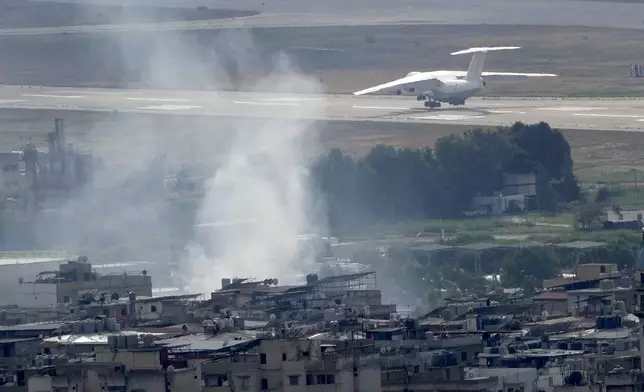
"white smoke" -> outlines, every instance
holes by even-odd
[[[187,261],[190,273],[190,290],[202,292],[218,289],[222,278],[242,277],[263,279],[278,277],[282,283],[291,283],[295,276],[310,270],[312,260],[301,255],[298,237],[320,227],[315,210],[308,175],[309,162],[315,149],[315,128],[313,122],[307,119],[315,116],[322,108],[322,102],[315,99],[297,99],[292,93],[314,93],[319,91],[317,83],[295,72],[281,55],[274,70],[252,89],[274,93],[268,101],[258,102],[258,106],[273,103],[275,109],[270,113],[278,118],[260,120],[251,125],[247,121],[241,122],[233,131],[235,135],[223,160],[207,185],[207,193],[198,217],[201,225],[200,244],[189,248]],[[249,111],[258,110],[249,104]]]
[[[324,100],[298,98],[299,94],[320,92],[319,83],[300,74],[283,55],[271,60],[256,48],[250,31],[176,32],[110,35],[124,63],[116,81],[122,87],[225,90],[241,86],[245,90],[263,91],[262,97],[244,96],[247,118],[234,121],[211,117],[212,132],[206,134],[190,127],[200,127],[205,120],[185,117],[118,116],[118,126],[102,139],[100,156],[113,167],[115,162],[123,162],[119,170],[110,170],[117,177],[114,182],[142,183],[134,166],[143,166],[159,155],[187,158],[181,164],[211,167],[204,200],[198,211],[198,241],[187,248],[179,268],[182,280],[173,282],[179,285],[187,281],[189,291],[205,292],[218,289],[222,277],[279,278],[282,283],[288,283],[291,276],[310,271],[311,257],[300,257],[298,234],[325,233],[315,210],[308,175],[309,161],[317,154],[316,129],[311,119],[323,109]],[[68,206],[70,216],[76,217],[58,235],[67,247],[76,249],[87,243],[97,248],[105,242],[106,232],[111,240],[107,246],[126,248],[116,256],[126,259],[144,257],[148,260],[174,259],[174,246],[168,246],[176,227],[168,223],[166,201],[161,197],[151,203],[148,187],[142,185],[135,190],[138,202],[131,202],[119,186],[87,192],[81,203]],[[159,122],[176,124],[176,130],[169,135],[158,130]],[[138,10],[126,10],[118,22],[136,20]],[[152,275],[154,285],[170,276],[156,276]],[[258,114],[271,114],[271,119],[257,119]],[[231,100],[223,94],[212,99]]]

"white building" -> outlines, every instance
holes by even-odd
[[[505,195],[491,196],[473,197],[471,205],[472,210],[486,210],[488,215],[501,215],[507,212],[515,211],[516,212],[522,211],[526,209],[526,196],[522,194],[516,194],[512,195]]]
[[[59,266],[65,263],[67,259],[63,253],[34,251],[32,252],[0,252],[0,306],[16,305],[25,308],[45,308],[53,306],[57,303],[56,290],[56,284],[32,284],[41,272],[59,270]]]

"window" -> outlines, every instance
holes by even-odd
[[[463,362],[467,361],[467,352],[461,352],[461,361]]]
[[[286,354],[284,353],[282,353],[282,361],[286,361]]]
[[[120,310],[121,316],[126,316],[127,314],[127,306],[123,305],[125,306],[121,306],[121,312]]]
[[[262,353],[261,355],[260,353],[260,362],[261,364],[265,364],[267,363],[267,359],[266,354]]]
[[[292,375],[294,376],[289,376],[289,385],[299,385],[299,376],[297,375]]]
[[[329,384],[335,384],[335,375],[331,374],[330,374],[326,376],[326,383]]]
[[[606,273],[606,266],[602,266],[604,265],[600,266],[600,273]]]
[[[150,310],[152,313],[156,313],[157,311],[157,307],[155,305],[151,305]]]
[[[305,358],[309,358],[310,356],[310,352],[308,351],[304,351],[303,353],[302,351],[302,356]]]
[[[66,295],[65,297],[64,295],[63,302],[65,303],[69,303],[70,301],[70,297]]]
[[[266,378],[262,378],[261,381],[261,390],[268,390],[268,380]]]
[[[314,375],[308,374],[306,376],[306,385],[314,385],[314,379],[315,381]]]
[[[325,375],[317,375],[317,384],[324,384],[326,383],[326,379]]]

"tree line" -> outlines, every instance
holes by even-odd
[[[555,211],[560,204],[580,199],[580,188],[574,175],[570,145],[560,131],[551,128],[547,123],[527,124],[518,122],[509,127],[501,127],[494,130],[473,129],[462,134],[440,137],[433,148],[401,149],[383,145],[375,146],[365,157],[355,158],[347,155],[336,148],[317,160],[312,167],[312,175],[328,210],[329,226],[335,235],[342,236],[375,224],[427,218],[448,218],[457,216],[468,207],[473,196],[490,194],[501,189],[502,173],[535,173],[537,182],[537,209]]]

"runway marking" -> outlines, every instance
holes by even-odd
[[[395,107],[389,107],[371,106],[353,106],[354,109],[371,109],[390,110],[411,110],[411,108]]]
[[[168,98],[156,98],[136,97],[128,97],[127,100],[138,101],[162,102],[190,102],[190,100],[177,98],[178,99]]]
[[[56,98],[61,98],[74,99],[78,99],[85,98],[84,96],[76,95],[58,95],[38,94],[23,94],[23,96],[28,97],[35,97]]]
[[[496,114],[510,114],[515,113],[520,114],[524,114],[527,112],[523,112],[521,111],[517,112],[510,110],[488,110],[489,113]]]
[[[622,118],[644,118],[644,115],[638,115],[616,114],[605,114],[585,113],[573,113],[574,116],[596,117],[601,117]]]
[[[309,101],[315,101],[324,100],[324,98],[306,97],[280,97],[276,98],[261,98],[261,101],[274,102],[290,102]]]
[[[83,94],[88,95],[103,95],[107,96],[111,95],[116,96],[121,96],[127,93],[125,92],[109,92],[103,91],[99,92],[91,91],[83,91]],[[46,93],[55,94],[76,94],[80,91],[66,90],[47,90]]]
[[[604,110],[607,108],[599,107],[574,107],[571,106],[567,107],[553,107],[537,108],[537,110],[542,110],[561,111],[587,111],[600,110]]]
[[[485,117],[481,115],[455,115],[445,114],[443,115],[418,116],[408,117],[413,119],[430,120],[444,120],[453,121],[466,120],[480,118]]]
[[[154,106],[141,107],[137,109],[144,110],[186,110],[193,109],[202,108],[202,106],[180,105],[152,105]]]
[[[5,104],[14,103],[25,102],[28,100],[0,100],[0,104]]]
[[[299,106],[299,103],[295,102],[261,102],[241,101],[233,101],[233,103],[238,104],[259,105],[264,105],[283,106]]]

